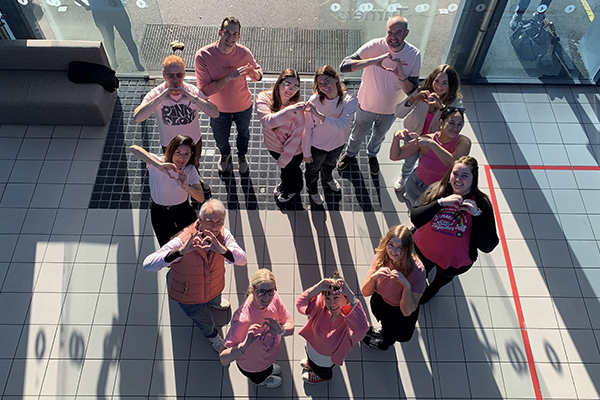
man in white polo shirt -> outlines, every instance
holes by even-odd
[[[358,94],[359,107],[357,111],[345,153],[337,163],[337,170],[346,170],[351,162],[355,162],[361,144],[366,135],[371,132],[367,147],[367,153],[369,160],[369,170],[372,175],[376,175],[380,172],[377,156],[385,136],[395,119],[394,110],[396,105],[404,100],[406,96],[417,88],[421,61],[420,51],[405,40],[409,32],[407,20],[402,16],[393,16],[386,24],[386,37],[371,40],[358,49],[355,53],[345,58],[339,68],[341,72],[346,73],[363,69],[362,80]]]

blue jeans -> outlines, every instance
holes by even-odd
[[[206,338],[214,338],[218,333],[215,323],[209,308],[210,305],[219,305],[221,301],[221,293],[207,303],[187,304],[178,303],[181,308],[187,316],[191,318]]]
[[[231,151],[229,140],[232,122],[235,122],[238,133],[236,138],[237,154],[240,156],[246,155],[248,149],[249,135],[249,126],[252,115],[252,105],[249,108],[241,112],[231,113],[220,112],[219,118],[210,118],[210,123],[216,143],[221,155],[230,155]]]
[[[407,158],[403,160],[402,172],[401,174],[402,178],[407,178],[410,176],[414,169],[415,164],[419,160],[420,156],[420,152],[417,152],[416,154]]]
[[[361,143],[367,134],[371,131],[371,135],[367,147],[367,155],[370,157],[376,157],[388,131],[396,118],[394,114],[378,114],[367,111],[365,111],[359,106],[356,113],[346,152],[348,156],[354,157],[358,154]]]
[[[421,179],[417,177],[416,170],[414,170],[408,179],[405,188],[406,194],[406,198],[409,200],[411,208],[412,208],[417,200],[426,190],[428,186]]]

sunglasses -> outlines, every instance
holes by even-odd
[[[459,107],[458,107],[447,106],[443,108],[442,111],[446,111],[452,113],[458,111],[458,112],[463,113],[465,112],[465,108]]]
[[[165,75],[170,79],[179,78],[181,78],[185,76],[185,73],[170,73]]]

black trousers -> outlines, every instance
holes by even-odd
[[[236,361],[236,364],[238,368],[242,374],[250,379],[253,383],[258,384],[262,383],[268,376],[270,376],[273,370],[273,365],[270,365],[266,370],[258,372],[248,372],[242,369]]]
[[[303,154],[301,153],[292,158],[284,168],[281,168],[280,178],[281,180],[282,192],[284,195],[288,195],[292,193],[300,193],[304,187],[303,175],[300,166],[303,160]],[[276,161],[280,158],[281,154],[273,151],[268,151]]]
[[[336,163],[345,145],[343,145],[330,151],[326,151],[311,146],[311,151],[313,162],[305,164],[305,177],[307,190],[310,195],[318,193],[318,187],[317,182],[320,174],[321,181],[323,186],[333,179],[332,173],[336,166]]]
[[[333,375],[333,371],[335,364],[330,367],[326,367],[320,366],[316,364],[312,361],[308,355],[307,356],[308,364],[312,371],[323,380],[327,380],[331,379]]]
[[[432,269],[435,268],[436,272],[434,280],[430,282],[422,296],[420,303],[423,304],[430,300],[440,289],[452,281],[454,277],[462,274],[468,271],[472,267],[472,263],[468,265],[456,268],[452,267],[445,269],[441,268],[432,261],[426,258],[421,252],[415,244],[415,249],[427,272],[428,275]]]
[[[395,307],[387,303],[380,294],[374,292],[370,300],[371,309],[377,320],[381,322],[382,326],[381,332],[383,339],[382,345],[386,347],[392,346],[396,341],[401,342],[406,342],[411,339],[415,329],[419,313],[419,306],[410,316],[404,316],[399,307]]]
[[[175,235],[184,228],[194,222],[197,218],[196,212],[188,201],[186,201],[178,205],[168,208],[157,204],[153,202],[151,204],[151,220],[154,231],[158,241],[161,247],[165,244]]]

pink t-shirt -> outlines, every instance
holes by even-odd
[[[220,112],[231,113],[241,112],[249,108],[252,104],[252,100],[245,75],[241,76],[229,82],[221,91],[217,91],[216,82],[217,81],[243,65],[250,64],[262,73],[261,67],[256,62],[251,52],[245,46],[237,44],[232,52],[228,54],[222,53],[217,47],[216,41],[198,50],[195,56],[195,68],[198,87],[203,91],[218,108]]]
[[[342,309],[342,315],[332,322],[330,312],[325,307],[324,296],[320,293],[311,300],[308,297],[309,288],[297,298],[296,307],[300,313],[309,316],[308,321],[299,332],[299,335],[305,338],[317,352],[325,356],[330,356],[333,362],[338,365],[342,365],[344,358],[351,350],[354,345],[364,337],[369,328],[369,323],[359,300],[353,308],[349,305]]]
[[[418,166],[415,172],[418,178],[427,185],[429,185],[442,179],[446,173],[450,168],[440,160],[433,150],[430,150],[422,155]],[[439,144],[443,148],[452,154],[455,149],[455,145],[460,135],[458,135],[450,142],[446,144],[441,143],[438,138],[438,131],[433,136],[433,140]]]
[[[196,144],[201,136],[198,112],[198,108],[194,103],[183,99],[180,95],[176,97],[169,97],[161,103],[158,103],[154,111],[155,112],[160,136],[160,145],[165,147],[178,135],[185,135],[191,137]],[[165,82],[156,87],[146,94],[142,103],[146,103],[159,96],[166,88]],[[184,82],[182,85],[190,93],[202,99],[207,99],[204,93],[195,86]]]
[[[358,94],[358,98],[361,109],[371,112],[381,114],[394,114],[395,106],[404,100],[407,94],[402,90],[400,80],[393,72],[387,71],[378,66],[371,66],[363,69],[362,80]],[[420,72],[421,62],[421,58],[420,51],[414,46],[407,42],[399,53],[392,53],[386,43],[385,38],[378,38],[370,41],[361,46],[356,52],[363,60],[380,56],[386,53],[390,53],[394,58],[402,60],[403,70],[406,77],[418,77]],[[390,60],[384,60],[384,66],[394,68],[396,64]]]
[[[385,302],[394,307],[399,307],[404,289],[404,287],[388,277],[384,276],[378,276],[375,282],[375,291],[382,296]],[[422,263],[418,257],[414,257],[415,265],[406,278],[411,285],[411,291],[414,293],[423,293],[426,287],[426,270]],[[376,254],[369,269],[376,271],[376,266],[377,256]],[[394,268],[391,261],[385,266],[393,270]]]
[[[450,267],[457,268],[474,263],[469,257],[470,239],[472,228],[472,215],[465,211],[459,211],[454,207],[444,207],[426,224],[417,230],[414,236],[415,243],[424,256],[438,265],[444,270]]]
[[[348,140],[350,133],[352,119],[357,109],[358,105],[356,97],[347,92],[338,105],[338,97],[331,100],[324,98],[322,104],[317,94],[313,94],[309,99],[322,114],[326,115],[324,123],[308,111],[305,112],[306,124],[302,140],[302,150],[305,157],[311,157],[311,146],[326,151],[331,151],[345,144]]]
[[[256,99],[256,111],[262,125],[263,139],[265,146],[269,151],[273,151],[282,154],[277,161],[279,168],[284,168],[294,156],[300,154],[302,150],[301,145],[305,122],[304,112],[301,110],[296,110],[292,111],[288,106],[276,112],[271,112],[272,96],[272,91],[260,92]]]
[[[278,294],[276,292],[273,299],[267,308],[261,310],[256,308],[252,303],[252,296],[248,297],[244,303],[237,309],[232,318],[230,329],[224,341],[224,348],[230,348],[236,346],[241,343],[246,339],[250,325],[255,324],[262,324],[267,317],[275,319],[282,325],[292,318]],[[259,372],[263,371],[273,364],[277,357],[279,351],[281,340],[281,336],[274,334],[266,334],[256,339],[236,361],[243,370],[249,372]]]

